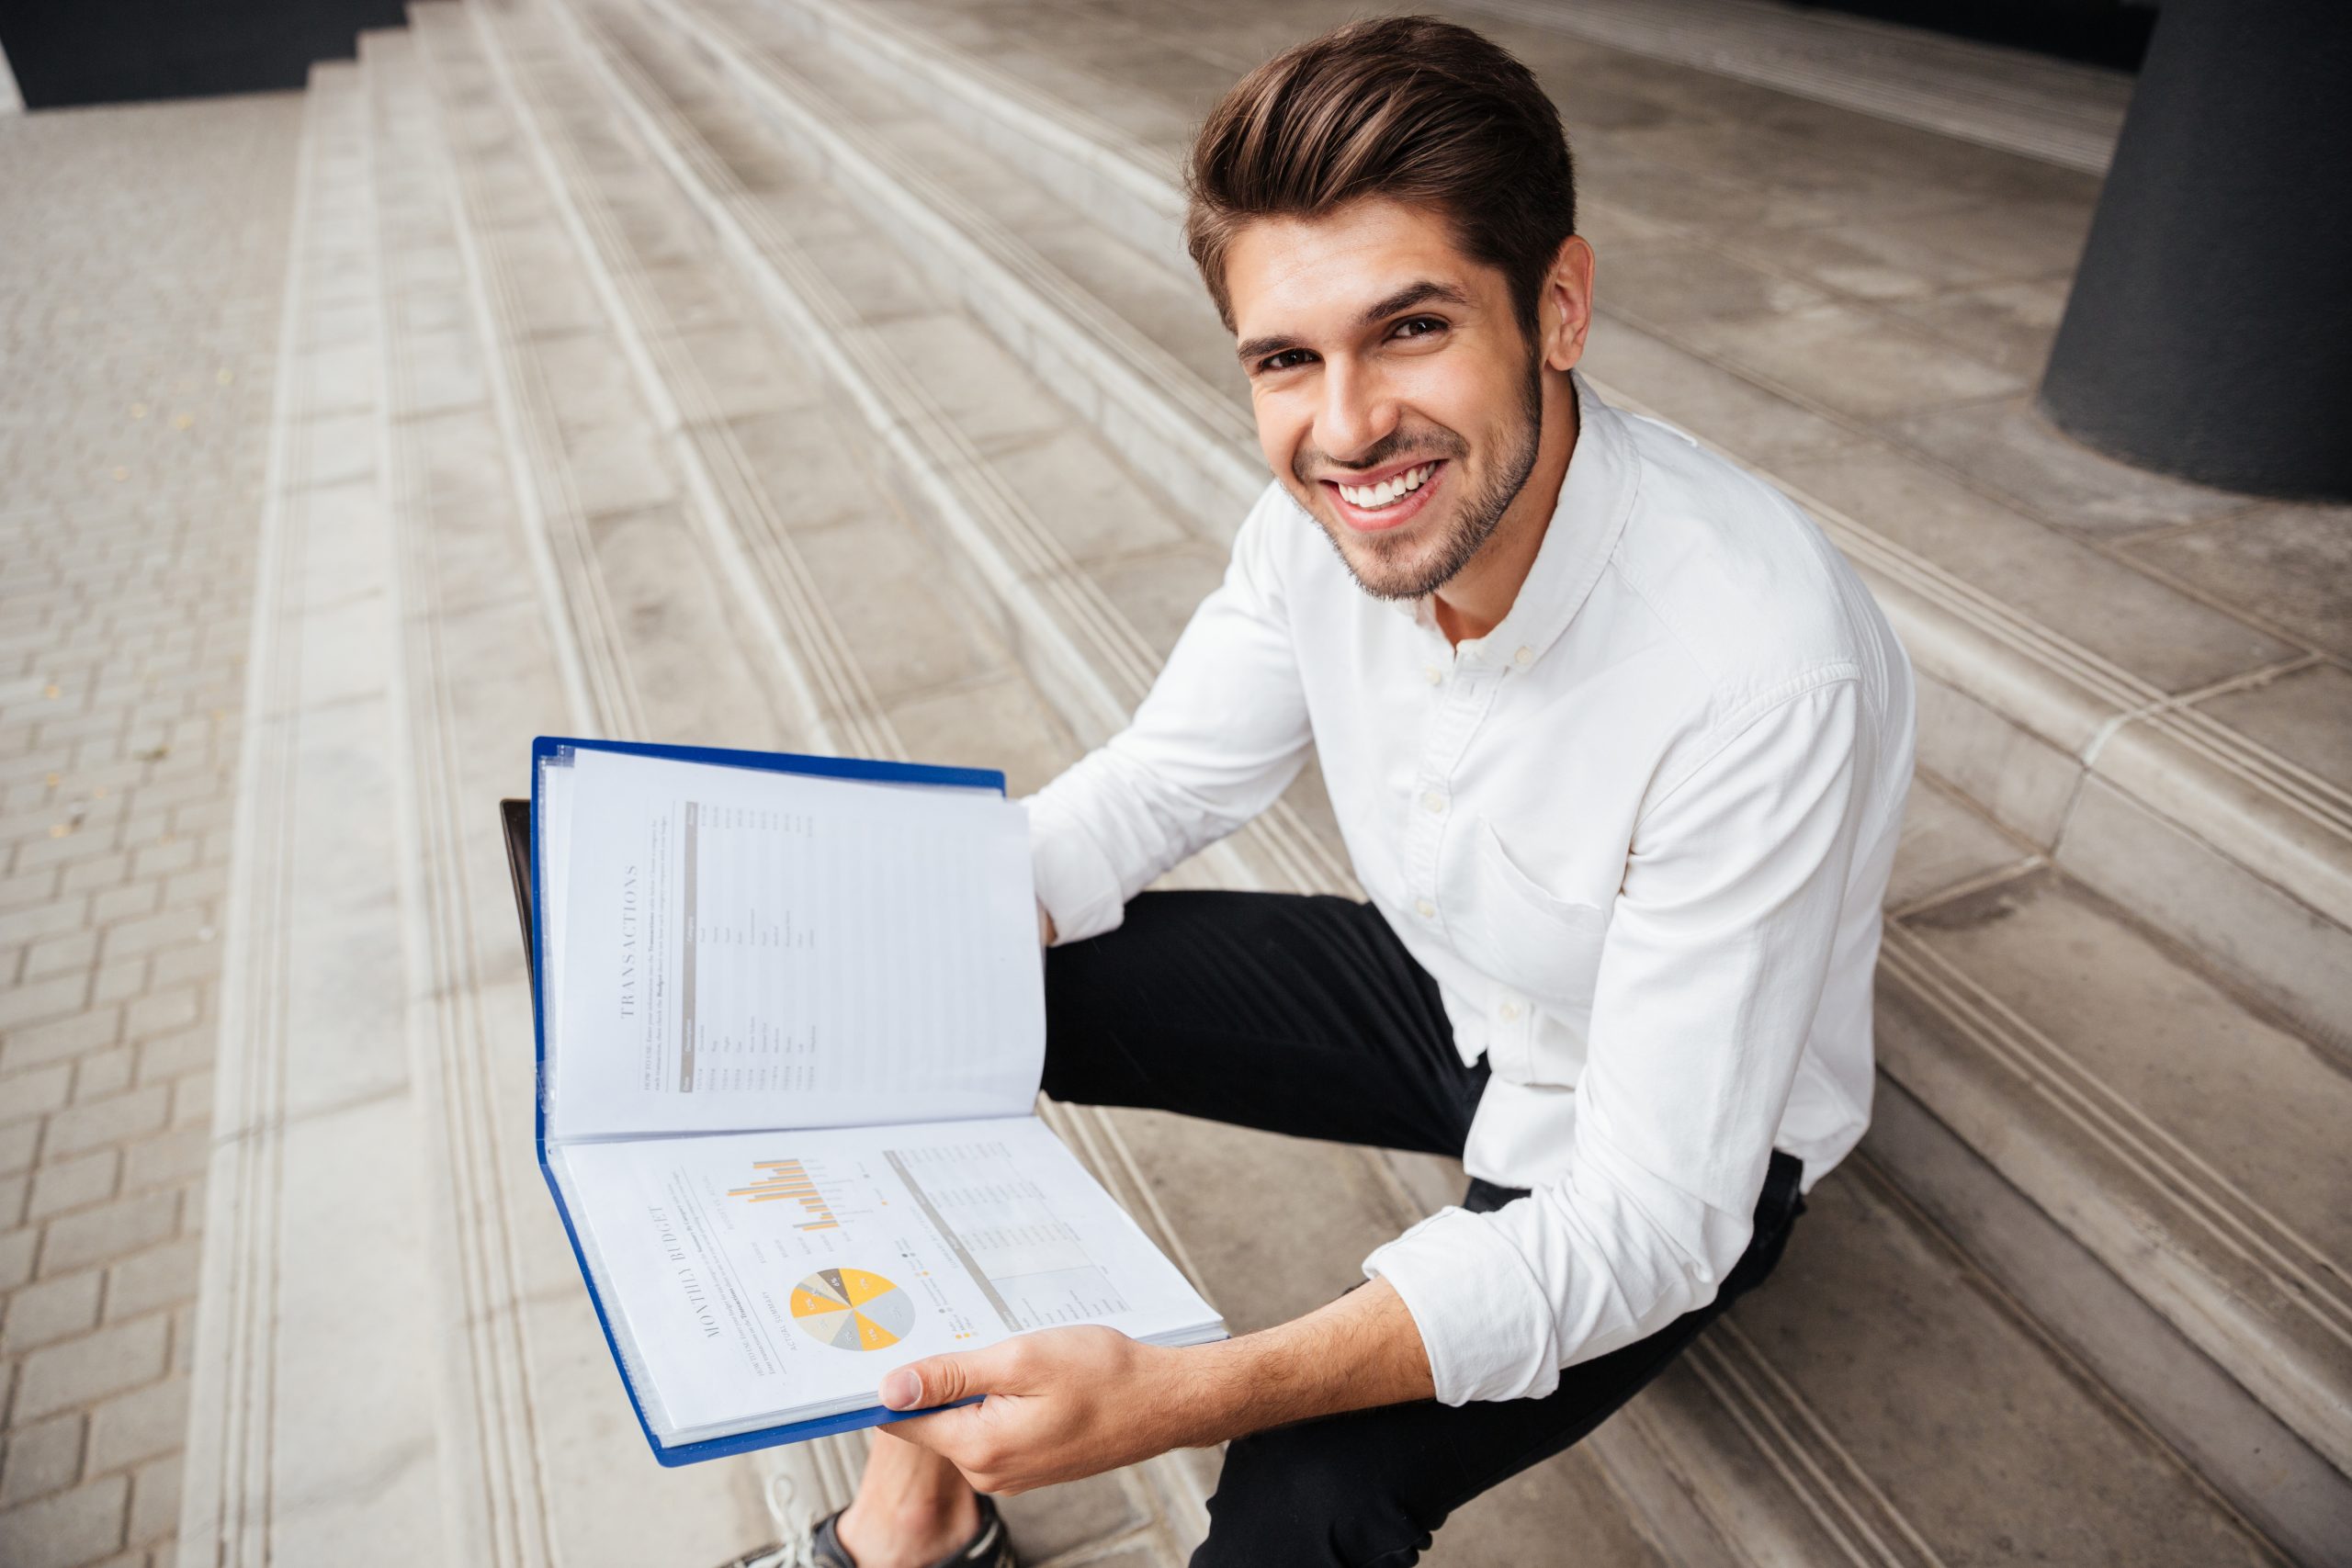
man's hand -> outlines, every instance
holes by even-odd
[[[1177,1423],[1179,1352],[1143,1344],[1103,1326],[1047,1329],[1017,1337],[981,1351],[932,1357],[889,1373],[881,1385],[883,1403],[892,1409],[924,1408],[985,1393],[984,1402],[894,1424],[890,1432],[948,1458],[978,1491],[1010,1495],[1133,1463],[1183,1443]]]
[[[1024,1334],[981,1351],[931,1357],[891,1372],[881,1385],[882,1404],[894,1410],[927,1408],[981,1394],[982,1403],[896,1423],[890,1432],[948,1458],[978,1490],[1006,1495],[1135,1463],[1176,1447],[1204,1447],[1289,1421],[1431,1396],[1431,1373],[1417,1325],[1388,1280],[1377,1278],[1303,1318],[1238,1338],[1183,1349],[1147,1346],[1103,1326],[1069,1327]]]
[[[1055,943],[1057,932],[1053,919],[1040,900],[1036,905],[1039,940],[1041,946],[1049,947]]]

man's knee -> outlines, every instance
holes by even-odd
[[[1279,1562],[1306,1568],[1399,1568],[1417,1562],[1445,1517],[1401,1483],[1419,1467],[1403,1452],[1367,1453],[1352,1440],[1349,1417],[1251,1434],[1230,1444],[1216,1490],[1209,1503],[1211,1527],[1208,1539],[1191,1560],[1191,1568],[1241,1568]]]
[[[1048,949],[1045,956],[1046,1045],[1042,1088],[1051,1097],[1069,1103],[1115,1103],[1121,1099],[1112,1068],[1118,1065],[1102,1041],[1114,1026],[1099,940]]]

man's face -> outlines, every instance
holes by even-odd
[[[1443,216],[1427,209],[1372,198],[1313,220],[1265,219],[1249,223],[1227,248],[1225,267],[1241,361],[1250,378],[1261,447],[1272,470],[1323,528],[1363,589],[1380,598],[1410,598],[1434,592],[1462,570],[1493,533],[1534,468],[1542,433],[1542,361],[1521,330],[1502,273],[1463,255]]]

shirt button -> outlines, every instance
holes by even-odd
[[[1520,1007],[1514,1002],[1503,1002],[1498,1010],[1500,1020],[1506,1022],[1516,1021],[1520,1014]]]
[[[1521,666],[1525,666],[1531,663],[1533,656],[1532,649],[1527,647],[1520,647],[1513,656],[1515,663]]]
[[[1414,906],[1417,913],[1425,919],[1433,919],[1436,912],[1434,904],[1429,899],[1425,897],[1418,900]]]
[[[1441,684],[1443,680],[1443,671],[1439,666],[1431,665],[1425,668],[1425,676],[1428,683],[1433,686]]]
[[[1441,813],[1445,809],[1446,802],[1442,795],[1435,791],[1427,791],[1421,797],[1421,803],[1425,809],[1433,814]]]

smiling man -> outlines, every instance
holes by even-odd
[[[1594,252],[1575,231],[1572,163],[1555,111],[1521,64],[1472,31],[1422,17],[1361,22],[1288,51],[1238,84],[1201,130],[1191,165],[1190,249],[1238,348],[1272,482],[1241,525],[1225,582],[1200,607],[1132,726],[1034,798],[1035,861],[1048,953],[1046,1090],[1066,1100],[1159,1108],[1289,1134],[1459,1156],[1473,1179],[1467,1197],[1366,1258],[1362,1285],[1298,1321],[1204,1348],[1151,1348],[1104,1329],[1052,1330],[891,1373],[883,1396],[895,1409],[986,1399],[881,1429],[854,1504],[818,1529],[815,1560],[873,1568],[1012,1561],[987,1492],[1025,1490],[1189,1446],[1230,1442],[1198,1564],[1410,1563],[1454,1507],[1592,1431],[1777,1262],[1807,1189],[1860,1137],[1871,1102],[1871,980],[1911,757],[1911,672],[1883,617],[1842,558],[1792,502],[1664,425],[1611,409],[1577,373],[1593,301]],[[1275,802],[1314,750],[1365,899],[1140,890]],[[1276,1224],[1313,1225],[1314,1213],[1275,1201]]]

